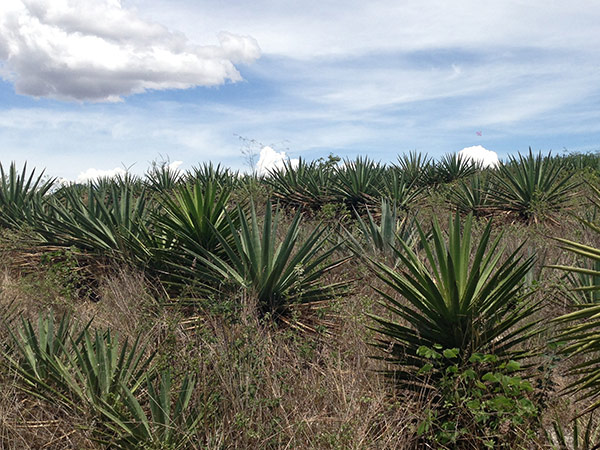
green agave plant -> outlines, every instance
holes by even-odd
[[[34,222],[33,219],[34,214],[42,209],[44,202],[44,197],[54,185],[55,179],[44,180],[44,172],[40,173],[36,178],[34,169],[27,175],[27,164],[24,164],[21,173],[17,171],[16,165],[13,161],[6,173],[1,163],[0,165],[0,226],[7,228],[18,228],[28,222],[31,226]]]
[[[144,263],[151,257],[151,250],[155,245],[155,237],[149,230],[151,214],[144,189],[137,196],[127,184],[120,185],[112,184],[100,190],[89,183],[86,194],[87,200],[82,199],[77,189],[67,189],[62,194],[62,201],[49,202],[49,213],[37,216],[35,229],[48,244],[79,248],[94,252],[113,252],[138,263]]]
[[[9,364],[16,372],[22,382],[22,388],[27,392],[35,396],[53,401],[58,401],[69,407],[75,407],[76,403],[71,395],[74,386],[76,393],[83,394],[80,388],[75,384],[69,370],[72,359],[72,345],[78,346],[83,338],[83,333],[89,327],[89,323],[76,334],[69,315],[63,315],[60,321],[56,326],[53,314],[44,315],[40,313],[37,326],[37,331],[32,322],[21,317],[21,325],[15,333],[11,324],[5,324],[12,339],[12,347],[3,355]]]
[[[571,367],[571,372],[577,379],[567,387],[568,392],[580,393],[586,400],[591,402],[590,410],[600,408],[600,364],[597,356],[600,349],[600,336],[597,332],[600,328],[600,304],[596,300],[596,295],[600,288],[600,271],[598,267],[600,260],[600,249],[572,241],[560,238],[554,238],[559,242],[562,249],[572,252],[588,261],[587,267],[556,265],[549,266],[577,276],[576,284],[573,288],[579,300],[574,305],[574,311],[554,319],[555,322],[563,325],[563,329],[556,339],[558,343],[564,344],[561,353],[571,356],[581,355],[587,358]],[[600,227],[592,222],[581,221],[588,227],[596,233],[600,233]]]
[[[465,219],[462,232],[460,219],[457,214],[454,221],[450,220],[447,240],[436,220],[432,225],[431,240],[419,227],[420,241],[424,254],[424,260],[404,241],[399,241],[401,248],[394,250],[401,263],[396,269],[372,259],[379,278],[389,286],[394,294],[377,289],[384,300],[381,304],[390,313],[391,318],[371,315],[377,325],[372,328],[381,335],[376,346],[388,352],[383,358],[396,366],[389,374],[409,384],[426,362],[418,348],[440,346],[446,349],[457,348],[467,362],[473,353],[493,354],[500,358],[523,358],[526,354],[519,346],[535,332],[533,323],[526,321],[539,306],[539,302],[530,301],[531,292],[523,291],[524,280],[534,261],[534,256],[523,261],[519,256],[520,248],[504,257],[499,236],[491,242],[491,223],[488,223],[478,242],[472,243],[472,215]]]
[[[592,152],[587,153],[571,153],[559,157],[564,163],[567,169],[568,170],[576,172],[579,172],[587,170],[590,172],[600,172],[600,154]]]
[[[596,450],[600,449],[600,425],[594,414],[589,414],[587,420],[581,417],[575,418],[572,422],[571,429],[566,429],[559,420],[552,421],[553,434],[546,430],[546,436],[551,449],[556,450]]]
[[[337,246],[328,247],[324,227],[317,227],[306,239],[300,240],[301,211],[295,215],[282,241],[278,243],[278,230],[281,217],[279,208],[273,215],[272,206],[269,201],[266,206],[263,228],[261,232],[255,207],[251,205],[249,219],[240,207],[238,207],[239,229],[229,215],[227,219],[231,228],[232,242],[215,230],[226,256],[222,258],[214,254],[206,252],[197,255],[198,260],[212,269],[216,280],[228,281],[248,290],[256,296],[261,313],[279,317],[288,316],[290,304],[319,302],[330,299],[346,288],[349,282],[341,282],[323,286],[319,282],[324,274],[343,263],[348,259],[330,261]]]
[[[283,167],[272,170],[264,182],[272,188],[273,195],[280,203],[302,208],[306,209],[317,210],[325,204],[330,202],[330,198],[329,191],[331,187],[333,179],[333,170],[318,161],[313,161],[308,163],[300,157],[297,165],[293,165],[291,161],[286,160]]]
[[[357,209],[365,205],[375,206],[381,190],[384,173],[384,168],[378,163],[373,161],[366,157],[358,157],[355,161],[346,160],[342,166],[336,168],[335,181],[331,188],[332,193],[340,202],[344,203],[349,207]]]
[[[524,220],[536,222],[543,218],[564,208],[571,198],[577,194],[577,184],[572,181],[572,174],[566,172],[563,160],[551,156],[534,155],[530,147],[527,157],[519,154],[518,158],[510,157],[508,163],[501,163],[495,173],[494,182],[497,188],[490,193],[498,209],[514,213]]]
[[[361,217],[355,210],[355,214],[360,234],[360,241],[348,232],[347,235],[353,249],[357,255],[374,254],[381,254],[385,257],[393,261],[397,261],[396,254],[394,250],[399,239],[406,243],[412,248],[416,243],[418,239],[417,222],[415,217],[411,219],[407,216],[401,219],[399,213],[399,208],[384,198],[381,202],[380,217],[378,222],[368,209],[366,218]]]
[[[69,316],[64,315],[56,326],[53,314],[39,315],[37,330],[29,320],[23,319],[21,327],[15,334],[9,326],[13,346],[3,355],[23,383],[22,388],[27,392],[51,402],[59,401],[66,407],[95,417],[96,426],[93,430],[97,440],[115,448],[131,449],[138,448],[189,448],[202,415],[191,408],[190,403],[195,383],[191,376],[185,374],[173,408],[171,399],[174,392],[170,370],[163,371],[159,376],[149,368],[156,352],[148,354],[146,345],[141,345],[139,336],[131,346],[112,337],[110,330],[92,334],[89,329],[91,322],[77,330]],[[144,386],[147,392],[150,416],[146,414],[141,402]],[[159,378],[159,388],[155,390],[154,381]]]
[[[461,180],[458,186],[449,193],[448,203],[455,206],[457,210],[464,214],[472,214],[477,217],[487,216],[493,213],[494,209],[494,203],[492,199],[492,194],[494,187],[489,172],[481,172],[474,175],[467,181]]]
[[[155,192],[164,194],[166,192],[174,189],[183,178],[183,174],[178,169],[171,166],[166,162],[160,163],[153,163],[152,167],[146,172],[145,179],[145,183],[149,189]]]
[[[407,212],[418,200],[424,192],[424,188],[416,185],[414,181],[409,181],[407,176],[396,167],[392,167],[386,171],[383,181],[383,184],[380,191],[380,195],[396,205]]]
[[[97,407],[102,407],[107,404],[118,403],[123,394],[122,388],[126,387],[128,391],[135,392],[141,385],[146,372],[156,353],[155,351],[144,357],[148,346],[140,345],[139,335],[130,347],[126,339],[121,345],[117,338],[112,336],[110,329],[103,332],[95,331],[93,337],[87,328],[83,333],[82,345],[72,345],[75,359],[72,364],[72,371],[78,385],[82,387],[82,391],[86,401],[93,404]]]
[[[106,424],[112,433],[103,442],[112,448],[125,449],[177,449],[200,448],[198,444],[198,426],[204,415],[205,410],[199,411],[194,409],[190,403],[194,389],[195,382],[192,376],[185,375],[178,390],[179,392],[174,392],[173,379],[170,369],[166,369],[157,376],[145,377],[149,408],[144,408],[132,390],[123,385],[125,410],[107,407],[103,409],[104,416],[108,419]],[[173,405],[172,397],[174,393],[178,395]],[[158,380],[158,390],[155,386],[153,378]]]
[[[221,184],[215,180],[197,180],[192,184],[182,185],[176,189],[172,197],[164,196],[161,200],[162,210],[154,215],[155,226],[162,240],[160,247],[156,249],[153,264],[154,269],[161,274],[162,279],[174,287],[192,286],[196,285],[203,292],[202,286],[211,276],[207,267],[198,260],[198,255],[215,255],[222,258],[226,256],[220,240],[231,243],[233,230],[239,222],[235,211],[227,215],[227,205],[232,192],[227,188],[221,188]]]
[[[197,167],[193,167],[190,174],[186,176],[186,182],[192,184],[192,185],[198,182],[202,184],[216,184],[221,188],[228,190],[230,190],[236,187],[239,179],[238,172],[234,172],[227,168],[222,167],[220,164],[215,165],[211,162],[207,163],[204,163]]]
[[[473,162],[470,158],[464,156],[458,153],[445,154],[435,166],[435,173],[434,177],[438,183],[450,183],[459,179],[467,177],[476,173],[479,168],[477,164]]]
[[[433,166],[431,158],[427,154],[423,154],[415,151],[405,155],[399,156],[397,166],[401,171],[405,180],[409,183],[419,187],[427,184],[424,181],[423,176]]]
[[[585,263],[581,262],[581,269],[587,269],[586,273],[576,272],[567,272],[563,278],[564,283],[560,287],[562,293],[565,301],[565,306],[574,307],[576,308],[581,306],[590,305],[594,303],[600,303],[600,289],[597,288],[600,286],[600,260],[598,261],[592,261]]]
[[[127,171],[127,172],[113,176],[100,177],[89,181],[88,184],[92,185],[99,197],[109,200],[112,192],[115,188],[118,190],[126,189],[132,191],[136,196],[145,189],[144,180],[138,176]]]
[[[101,407],[106,404],[117,402],[122,394],[121,387],[126,386],[133,391],[137,390],[143,375],[154,357],[154,352],[145,358],[146,346],[139,346],[139,337],[131,347],[125,342],[121,344],[111,336],[110,330],[103,332],[96,331],[93,339],[89,329],[91,322],[76,330],[69,316],[64,314],[57,327],[52,314],[44,315],[40,313],[36,330],[30,320],[22,319],[21,327],[15,334],[9,327],[13,345],[12,351],[5,354],[7,360],[24,382],[25,388],[28,392],[51,401],[59,399],[66,405],[74,409],[89,407]]]

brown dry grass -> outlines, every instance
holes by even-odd
[[[14,270],[23,262],[23,253],[3,253],[3,267],[0,276],[0,315],[5,322],[20,312],[35,320],[39,311],[53,310],[58,315],[67,311],[82,323],[94,318],[94,326],[113,330],[123,339],[142,335],[142,340],[159,349],[158,366],[171,366],[177,375],[191,370],[199,378],[193,400],[205,413],[201,428],[202,439],[194,448],[227,449],[390,449],[417,448],[416,428],[422,416],[426,400],[395,390],[377,372],[383,364],[369,357],[376,351],[368,344],[373,338],[365,312],[378,311],[377,296],[371,287],[379,282],[362,264],[354,261],[327,275],[333,281],[344,277],[358,280],[352,293],[332,303],[325,313],[332,326],[318,333],[307,333],[284,324],[262,323],[256,317],[253,301],[240,292],[228,301],[202,309],[181,308],[140,272],[129,268],[113,268],[96,273],[95,287],[99,301],[94,302],[60,285],[66,281],[39,262],[33,271],[29,260],[26,270]],[[0,449],[94,449],[102,447],[90,440],[93,423],[90,418],[79,417],[41,400],[37,400],[19,390],[13,374],[4,367],[0,370]],[[588,234],[567,215],[550,228],[501,223],[508,249],[515,248],[524,238],[529,241],[523,252],[535,251],[543,257],[535,268],[544,281],[538,294],[546,303],[538,319],[546,321],[564,311],[564,306],[554,294],[558,275],[543,268],[544,264],[565,263],[571,260],[547,237],[558,235],[592,243],[597,237]],[[538,376],[548,384],[539,388],[549,411],[543,419],[547,424],[555,415],[568,420],[577,409],[570,399],[561,398],[556,386],[564,386],[564,360],[553,360],[551,365],[542,359],[546,371]],[[424,217],[438,216],[442,222],[449,212],[438,206],[424,212]],[[7,343],[6,328],[0,327],[0,342]],[[548,335],[540,337],[537,343],[543,345]]]

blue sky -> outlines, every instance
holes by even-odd
[[[240,169],[245,167],[240,136],[275,148],[291,157],[318,158],[333,153],[346,157],[366,154],[383,161],[394,161],[398,154],[416,150],[437,156],[479,144],[504,156],[532,148],[545,151],[600,151],[600,3],[582,0],[571,7],[564,2],[477,1],[283,1],[99,0],[3,0],[0,23],[0,161],[4,164],[14,160],[42,168],[52,175],[73,179],[90,168],[106,170],[124,166],[141,174],[152,160],[163,158],[182,161],[185,169],[209,160]]]

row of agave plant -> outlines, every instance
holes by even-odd
[[[302,234],[302,212],[295,213],[282,232],[283,212],[267,201],[263,214],[253,202],[231,206],[232,193],[243,181],[220,169],[206,165],[187,178],[164,167],[151,172],[145,182],[128,178],[53,189],[53,183],[12,165],[7,174],[2,170],[0,192],[0,224],[6,228],[27,227],[41,245],[74,247],[86,252],[115,257],[141,267],[181,296],[219,296],[243,287],[256,297],[260,314],[288,319],[291,307],[300,303],[320,303],[342,293],[348,286],[348,280],[323,286],[322,277],[349,258],[336,256],[341,244],[334,244],[324,224]],[[372,316],[382,357],[393,365],[389,375],[404,386],[432,389],[459,357],[461,367],[476,367],[478,371],[491,371],[483,355],[492,355],[504,365],[535,353],[527,342],[542,329],[531,319],[541,304],[526,281],[535,257],[522,258],[521,247],[504,256],[500,235],[493,238],[489,222],[480,238],[473,243],[473,213],[462,220],[458,212],[444,229],[434,220],[429,230],[401,213],[400,190],[381,192],[382,181],[395,177],[414,193],[427,188],[429,182],[412,167],[432,163],[415,153],[403,159],[407,165],[389,169],[363,158],[340,166],[312,163],[275,171],[263,181],[271,187],[274,196],[298,206],[313,207],[305,191],[293,191],[290,178],[302,189],[311,184],[304,181],[315,178],[321,206],[337,193],[353,207],[368,206],[356,219],[362,237],[346,232],[348,246],[371,267],[388,289],[378,290],[388,316]],[[104,419],[103,437],[127,449],[148,441],[183,447],[196,431],[202,412],[187,410],[193,390],[193,377],[185,377],[172,409],[170,373],[151,370],[151,360],[137,342],[131,347],[112,338],[109,331],[92,333],[88,325],[77,331],[65,317],[56,328],[52,317],[41,317],[37,328],[24,320],[6,356],[28,388],[46,398],[60,398],[68,408],[83,407]],[[471,183],[491,182],[493,190],[472,184],[472,193],[494,196],[496,208],[504,198],[507,210],[529,222],[536,211],[550,212],[567,204],[575,184],[560,159],[529,153],[487,172],[470,164],[466,174],[445,181],[449,183],[468,176]],[[555,319],[566,326],[555,342],[569,342],[561,350],[567,354],[595,355],[600,348],[597,332],[599,307],[597,302],[600,250],[561,239],[562,247],[596,263],[590,267],[558,267],[572,274],[579,305],[574,313]],[[600,395],[600,367],[593,357],[573,368],[578,378],[570,388],[591,393],[593,399]],[[436,348],[449,357],[432,372],[426,368]],[[381,201],[378,215],[371,214],[374,201]],[[600,234],[598,226],[588,220],[586,225]],[[470,186],[462,179],[456,192]],[[380,186],[369,193],[364,186]]]
[[[453,189],[448,193],[446,201],[464,213],[485,216],[501,211],[510,213],[525,221],[536,221],[564,207],[574,195],[577,187],[571,176],[575,167],[572,161],[550,155],[534,154],[530,149],[528,154],[511,157],[494,168],[485,168],[460,154],[450,154],[437,161],[419,153],[412,153],[399,157],[396,164],[385,166],[366,158],[358,158],[340,165],[325,164],[321,161],[306,162],[302,159],[294,166],[289,162],[283,167],[273,171],[265,181],[272,189],[274,195],[282,202],[307,209],[318,209],[328,203],[343,203],[351,209],[358,209],[363,206],[375,208],[380,198],[384,198],[405,210],[409,210],[424,196],[444,185],[452,185]]]
[[[254,175],[243,175],[208,163],[184,174],[165,165],[155,165],[143,178],[127,175],[113,179],[100,179],[85,186],[80,184],[56,189],[54,180],[42,181],[42,176],[35,177],[35,170],[27,176],[26,165],[20,175],[13,164],[7,174],[1,166],[2,188],[0,195],[0,207],[3,211],[2,226],[14,226],[25,221],[33,222],[33,210],[50,197],[71,209],[92,208],[91,203],[106,202],[113,205],[121,195],[138,201],[136,212],[145,213],[148,198],[165,194],[181,186],[210,184],[229,193],[254,182],[265,185],[276,200],[283,204],[301,208],[305,211],[317,210],[328,204],[344,204],[349,210],[358,209],[364,214],[364,206],[376,209],[382,197],[405,211],[417,204],[419,199],[442,186],[452,185],[445,200],[463,213],[472,213],[477,216],[486,215],[499,211],[506,211],[530,222],[564,207],[575,194],[577,186],[571,176],[578,167],[595,167],[590,155],[582,155],[573,161],[574,155],[558,157],[533,153],[530,148],[528,154],[511,157],[494,168],[486,168],[459,154],[448,154],[438,161],[419,153],[412,153],[399,157],[396,164],[384,165],[363,157],[339,163],[339,158],[330,157],[328,161],[319,160],[310,162],[301,159],[295,164],[288,162],[261,178]],[[87,199],[88,205],[82,205],[81,199]]]
[[[326,227],[318,226],[307,236],[300,236],[302,212],[297,212],[280,241],[279,230],[283,214],[279,207],[267,202],[264,213],[259,214],[254,203],[230,206],[234,182],[224,183],[219,177],[223,174],[213,169],[207,170],[211,176],[177,184],[171,190],[152,192],[144,185],[125,179],[105,180],[85,186],[73,185],[51,191],[52,182],[26,173],[26,168],[19,174],[13,164],[1,185],[2,225],[9,228],[27,227],[40,245],[73,248],[93,254],[108,256],[137,266],[159,279],[180,296],[184,293],[203,296],[244,288],[256,295],[261,314],[285,315],[289,304],[315,302],[331,298],[343,289],[347,283],[337,283],[319,287],[319,278],[342,262],[331,258],[337,246],[326,246]]]

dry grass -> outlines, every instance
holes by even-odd
[[[324,313],[330,326],[315,333],[308,333],[286,324],[258,321],[253,300],[240,292],[227,301],[197,309],[180,307],[140,272],[129,268],[112,268],[97,272],[94,282],[98,302],[92,301],[78,289],[64,289],[72,282],[67,273],[56,274],[50,265],[40,263],[31,271],[31,260],[23,266],[24,255],[11,249],[3,254],[4,266],[0,275],[0,314],[5,322],[20,312],[35,320],[39,311],[51,309],[58,315],[69,311],[77,321],[86,322],[93,318],[95,327],[110,328],[122,338],[132,339],[141,333],[143,341],[158,349],[158,367],[170,366],[179,375],[191,370],[198,378],[193,401],[204,413],[200,439],[195,448],[224,449],[387,449],[418,448],[417,428],[428,400],[393,389],[376,371],[383,369],[382,363],[369,357],[376,351],[368,344],[373,338],[365,313],[377,310],[377,297],[372,287],[380,282],[363,265],[354,261],[327,275],[332,280],[350,278],[358,280],[352,293],[332,303]],[[0,449],[94,449],[103,447],[90,439],[95,422],[23,393],[18,387],[13,374],[0,364]],[[543,257],[534,270],[540,274],[544,265],[570,261],[547,236],[559,235],[579,240],[593,239],[568,216],[557,225],[549,228],[502,223],[508,249],[514,248],[527,237],[529,243],[524,251],[534,251]],[[545,368],[536,376],[546,384],[538,387],[547,408],[544,424],[557,416],[566,420],[574,415],[576,408],[570,399],[561,399],[558,388],[565,385],[563,360],[539,360]],[[544,282],[538,294],[548,303],[538,318],[545,321],[565,310],[553,293],[558,275],[544,271]],[[448,211],[439,206],[425,212],[424,216],[447,217]],[[1,326],[0,337],[3,346],[7,341],[6,328]],[[539,448],[543,448],[542,433],[538,429]],[[537,344],[543,345],[548,335],[541,337]],[[20,265],[29,269],[14,270]]]
[[[131,270],[117,270],[100,281],[100,302],[92,302],[44,294],[41,301],[32,296],[30,283],[36,284],[37,279],[11,274],[6,269],[2,275],[0,306],[4,311],[8,304],[18,305],[18,309],[34,320],[38,312],[52,308],[58,314],[69,311],[78,321],[85,322],[94,317],[94,326],[115,330],[122,339],[143,333],[143,340],[160,349],[158,364],[171,366],[181,373],[192,369],[199,379],[194,398],[208,412],[203,424],[204,441],[197,448],[395,448],[413,439],[417,417],[406,398],[394,398],[386,382],[375,373],[377,365],[368,355],[373,351],[366,343],[368,332],[364,327],[363,309],[371,304],[362,295],[354,295],[340,301],[331,315],[337,322],[335,333],[307,334],[290,326],[261,324],[257,321],[252,301],[241,295],[231,303],[240,305],[234,313],[182,311],[175,306],[165,306],[142,274]],[[0,409],[2,448],[98,448],[89,438],[88,423],[41,400],[35,400],[18,390],[13,375],[4,372],[0,379]]]

